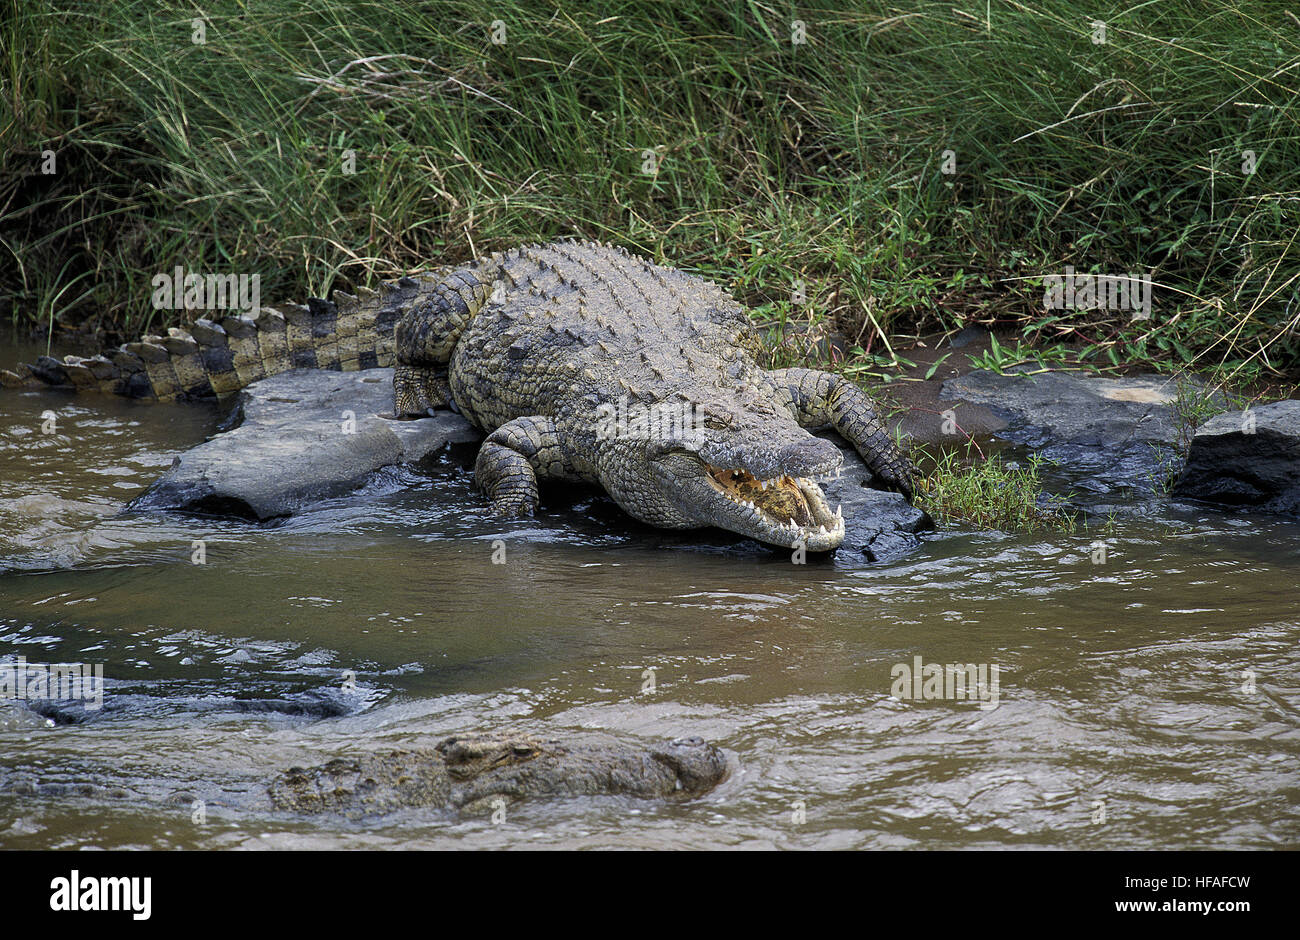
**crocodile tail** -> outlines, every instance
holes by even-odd
[[[379,291],[360,288],[357,296],[335,291],[332,301],[314,298],[306,303],[261,308],[254,316],[234,315],[218,319],[198,319],[187,329],[171,327],[165,335],[148,335],[91,358],[41,356],[32,364],[20,364],[12,370],[0,370],[0,386],[15,388],[52,386],[167,401],[224,397],[266,376],[300,368],[314,368],[351,371],[392,365],[395,359],[393,336],[396,323],[412,305],[431,295],[440,277],[424,274],[381,283]]]

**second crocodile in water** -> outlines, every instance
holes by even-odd
[[[520,734],[501,733],[450,737],[434,747],[391,751],[337,759],[313,769],[294,768],[276,777],[267,788],[273,808],[307,814],[328,813],[356,816],[388,813],[402,808],[439,807],[475,812],[488,807],[499,798],[509,801],[527,798],[620,795],[649,799],[688,799],[713,789],[728,773],[724,752],[697,737],[675,739],[666,745],[648,749],[611,742],[568,744]]]
[[[474,467],[477,481],[501,514],[532,514],[539,502],[539,480],[573,480],[598,484],[627,514],[658,527],[680,529],[715,526],[771,544],[817,551],[835,549],[846,537],[842,513],[829,505],[817,480],[840,470],[840,448],[808,430],[829,425],[854,446],[881,485],[912,497],[914,468],[897,449],[867,394],[841,375],[803,368],[765,370],[758,364],[762,344],[744,308],[713,283],[598,243],[560,242],[514,249],[449,272],[402,278],[374,292],[264,310],[259,316],[204,320],[91,359],[46,357],[0,376],[3,385],[60,384],[160,399],[228,394],[264,376],[301,367],[354,369],[394,365],[395,416],[418,419],[436,407],[453,406],[486,435]]]
[[[724,751],[698,737],[683,737],[655,747],[627,744],[598,735],[565,742],[515,731],[450,736],[434,746],[367,752],[337,758],[314,768],[292,768],[253,788],[211,782],[215,792],[175,790],[167,780],[92,780],[44,782],[21,773],[0,779],[0,793],[57,798],[106,796],[168,802],[188,807],[196,801],[247,811],[277,811],[310,815],[333,815],[355,818],[378,816],[405,809],[429,809],[478,813],[518,801],[594,796],[624,796],[644,799],[689,800],[711,791],[730,772]]]

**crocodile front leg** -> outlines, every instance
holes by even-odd
[[[475,469],[476,481],[490,499],[497,514],[504,516],[529,515],[536,510],[539,497],[537,479],[571,479],[575,476],[560,444],[556,428],[550,417],[530,416],[515,419],[501,426],[486,438],[478,453]]]
[[[856,449],[872,471],[884,484],[901,492],[910,500],[914,494],[916,471],[910,461],[898,450],[866,393],[844,377],[823,371],[796,367],[772,371],[768,374],[790,397],[787,406],[802,426],[812,428],[830,425]]]

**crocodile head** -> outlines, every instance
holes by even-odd
[[[534,759],[545,752],[545,743],[529,736],[514,734],[452,736],[439,743],[436,749],[445,760],[448,772],[453,778],[460,779],[472,778],[505,766],[522,763]]]
[[[840,509],[829,506],[817,480],[838,473],[843,462],[839,447],[802,429],[791,416],[765,404],[739,400],[694,407],[695,422],[684,432],[652,436],[648,441],[622,442],[617,459],[606,461],[601,474],[606,489],[629,515],[664,528],[717,527],[786,549],[804,546],[808,551],[829,551],[841,545],[846,531]]]
[[[651,755],[654,759],[669,768],[676,776],[677,792],[682,795],[691,795],[708,791],[718,784],[727,774],[727,760],[722,751],[699,737],[686,737],[673,740],[666,746],[652,750]]]

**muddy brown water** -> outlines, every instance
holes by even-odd
[[[102,664],[107,686],[102,708],[0,700],[0,848],[618,847],[941,848],[990,847],[1179,848],[1295,846],[1300,830],[1300,528],[1294,522],[1169,504],[1119,504],[1104,563],[1093,563],[1094,534],[1021,536],[942,530],[904,561],[875,565],[840,555],[803,565],[719,533],[664,538],[629,523],[602,498],[581,492],[549,498],[538,521],[506,525],[492,518],[471,485],[471,453],[448,453],[422,466],[382,472],[362,491],[274,525],[160,514],[122,514],[123,505],[219,423],[219,408],[141,403],[49,392],[0,394],[0,662]],[[283,767],[319,763],[355,748],[427,743],[447,734],[511,726],[555,737],[598,730],[645,743],[696,733],[728,750],[731,777],[711,795],[679,805],[606,797],[513,805],[502,822],[424,811],[359,822],[292,818],[243,809],[239,799]],[[897,665],[921,662],[998,666],[997,702],[893,699]],[[0,342],[4,363],[37,351]],[[194,540],[204,542],[207,564],[193,564]],[[506,563],[492,564],[498,540]]]

